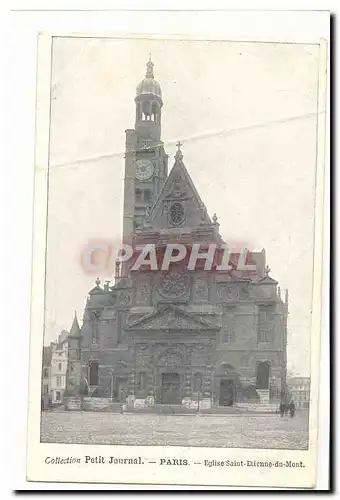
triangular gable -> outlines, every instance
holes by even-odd
[[[104,291],[101,287],[97,285],[98,286],[96,286],[89,291],[89,295],[95,294],[98,293],[103,293]]]
[[[167,228],[172,229],[187,227],[194,228],[202,224],[206,224],[211,225],[212,223],[206,209],[182,160],[183,156],[181,152],[177,151],[175,158],[175,163],[161,191],[150,212],[148,224],[155,228]]]
[[[172,330],[197,331],[216,330],[216,327],[204,320],[195,317],[186,313],[179,308],[169,304],[160,306],[158,310],[154,313],[148,314],[130,324],[127,328],[127,330],[141,330],[145,331],[154,330]]]
[[[279,283],[278,282],[269,276],[270,269],[268,265],[266,265],[264,269],[265,276],[261,279],[258,281],[262,284],[271,284],[275,285]]]
[[[277,283],[279,282],[274,279],[268,276],[266,276],[261,279],[258,281],[262,284],[279,284]]]

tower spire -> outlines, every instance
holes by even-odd
[[[151,59],[151,53],[149,53],[149,59],[147,63],[147,67],[146,78],[154,78],[154,76],[153,69],[154,65]]]
[[[74,311],[74,317],[72,325],[70,331],[70,335],[68,336],[77,337],[80,333],[80,329],[77,317],[76,311]]]

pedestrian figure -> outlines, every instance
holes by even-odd
[[[279,410],[280,412],[280,416],[283,417],[285,413],[285,405],[282,401],[280,404]]]
[[[293,401],[292,400],[289,406],[290,416],[292,418],[293,418],[295,414],[295,405]]]

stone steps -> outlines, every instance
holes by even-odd
[[[232,406],[215,406],[211,408],[196,408],[188,408],[181,405],[156,404],[151,407],[143,407],[135,408],[124,405],[124,410],[122,403],[112,402],[108,399],[104,398],[89,398],[71,397],[65,399],[64,404],[65,410],[72,411],[103,411],[115,413],[120,413],[124,411],[124,413],[145,414],[149,413],[161,415],[194,415],[198,413],[202,415],[208,415],[241,414],[248,413],[252,414],[257,413],[265,414],[272,413],[277,413],[279,409],[278,403],[258,403],[254,402],[236,403]]]
[[[72,411],[81,411],[82,409],[82,399],[79,397],[65,397],[64,400],[64,406],[65,410]]]
[[[112,402],[111,399],[105,398],[95,398],[87,397],[83,398],[77,397],[70,397],[64,399],[64,406],[65,410],[70,411],[105,411],[109,412],[120,413],[122,408],[122,403]]]
[[[238,403],[234,406],[242,411],[245,411],[257,413],[276,413],[279,409],[279,404],[277,403],[269,403],[271,402],[265,403],[261,402],[257,403],[245,402],[247,403]]]
[[[139,414],[144,413],[149,413],[161,415],[182,415],[186,414],[190,415],[198,413],[196,409],[190,409],[186,408],[181,405],[170,405],[156,404],[151,407],[142,407],[136,408],[128,407],[127,406],[123,413],[134,413]]]

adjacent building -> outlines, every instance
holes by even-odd
[[[41,383],[41,400],[42,408],[46,409],[50,405],[51,383],[51,367],[52,353],[51,346],[43,346],[42,372]]]
[[[293,402],[294,402],[297,409],[309,409],[310,397],[310,377],[287,377],[287,385],[290,397]]]
[[[147,244],[154,244],[162,256],[168,243],[179,242],[186,246],[189,255],[196,244],[202,253],[213,243],[219,251],[227,244],[220,233],[217,215],[210,217],[185,165],[180,142],[170,174],[168,171],[168,158],[161,137],[161,123],[163,100],[161,86],[154,78],[153,63],[149,60],[145,77],[137,87],[135,99],[135,128],[126,130],[126,138],[123,225],[123,242],[132,245],[135,251],[132,259],[116,269],[115,283],[106,282],[103,287],[99,278],[88,295],[81,328],[74,321],[68,342],[60,341],[52,347],[52,377],[51,386],[53,401],[61,401],[63,397],[67,351],[69,359],[66,390],[68,395],[98,395],[120,401],[148,398],[163,404],[181,404],[200,395],[207,405],[231,406],[240,401],[257,400],[264,402],[280,401],[286,389],[286,359],[288,292],[282,298],[278,282],[270,276],[265,251],[248,253],[246,263],[253,266],[253,271],[245,274],[238,269],[237,264],[240,254],[229,255],[230,270],[218,271],[216,261],[208,272],[204,269],[206,260],[199,258],[194,270],[188,270],[188,260],[170,264],[169,271],[151,270],[147,265],[137,271],[131,268]]]
[[[63,395],[65,390],[66,384],[66,376],[68,357],[68,352],[67,339],[68,333],[66,330],[61,332],[56,342],[52,342],[50,346],[51,348],[51,384],[50,386],[51,402],[52,405],[61,404],[63,401]]]

